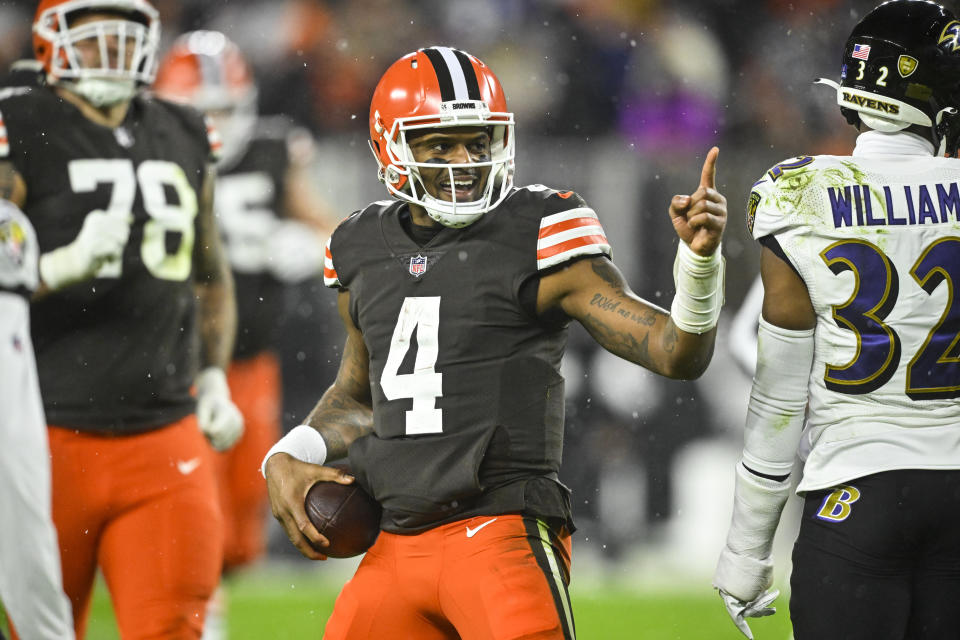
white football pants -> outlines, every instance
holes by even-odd
[[[70,603],[64,593],[56,533],[51,518],[51,473],[47,432],[30,333],[28,302],[22,296],[0,291],[0,599],[22,640],[72,640],[74,636]]]

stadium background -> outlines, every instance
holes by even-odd
[[[759,252],[741,222],[750,185],[770,166],[795,154],[848,153],[856,132],[841,118],[830,90],[810,85],[816,76],[838,77],[843,40],[856,21],[877,3],[861,0],[277,0],[153,0],[162,16],[164,49],[180,31],[199,28],[220,29],[239,44],[257,71],[261,114],[285,114],[312,131],[317,140],[316,182],[328,205],[343,216],[384,194],[366,144],[368,100],[381,73],[396,58],[423,45],[448,44],[476,54],[497,72],[518,123],[518,184],[538,182],[580,192],[601,216],[617,262],[638,294],[669,307],[674,238],[665,210],[670,194],[692,190],[707,148],[719,144],[718,186],[728,199],[730,219],[723,247],[728,263],[727,300],[715,357],[705,377],[693,383],[666,382],[598,350],[578,326],[572,332],[565,373],[568,381],[568,434],[562,478],[572,487],[579,527],[574,543],[574,606],[580,638],[739,638],[710,587],[710,577],[726,531],[750,380],[729,337],[730,321],[755,278]],[[271,552],[266,560],[231,583],[231,638],[318,637],[338,587],[351,575],[352,560],[314,565],[298,556],[271,521]],[[296,425],[332,378],[339,352],[340,332],[330,321],[333,296],[314,279],[293,289],[282,314],[289,324],[282,346],[289,374],[284,401],[284,427]],[[29,41],[34,1],[0,0],[0,69],[31,53]],[[778,534],[776,577],[786,587],[798,503],[793,500]],[[753,624],[759,638],[788,638],[786,597],[780,597],[781,614]],[[115,638],[103,596],[97,599],[89,638]]]

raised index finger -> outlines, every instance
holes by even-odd
[[[719,152],[718,147],[714,146],[709,150],[704,162],[699,187],[715,188],[716,163]]]

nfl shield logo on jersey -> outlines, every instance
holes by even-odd
[[[418,277],[425,273],[427,265],[427,257],[418,254],[410,259],[409,268],[409,272],[414,276]]]

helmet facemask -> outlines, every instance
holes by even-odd
[[[381,163],[379,177],[392,195],[408,202],[422,206],[430,217],[445,226],[457,228],[471,224],[484,214],[499,205],[508,194],[513,184],[515,152],[514,122],[512,112],[491,112],[484,102],[456,100],[441,103],[439,113],[395,119],[390,130],[383,132],[389,164],[385,166]],[[409,141],[419,132],[458,127],[486,127],[490,134],[490,160],[439,165],[435,162],[416,162]],[[442,167],[448,171],[451,185],[457,169],[489,170],[480,198],[470,201],[457,201],[455,189],[451,190],[452,201],[445,200],[429,195],[420,172],[421,168],[437,169]],[[371,148],[380,163],[376,149]]]
[[[40,15],[34,26],[35,33],[50,47],[48,78],[51,83],[60,85],[81,96],[96,107],[106,107],[132,98],[141,84],[149,84],[153,80],[156,68],[156,56],[159,44],[159,21],[157,11],[144,0],[73,0],[49,8]],[[75,25],[77,20],[90,13],[118,14],[116,18],[91,21]]]

